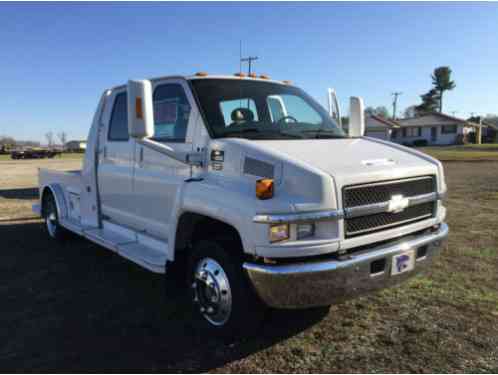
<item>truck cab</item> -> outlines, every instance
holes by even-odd
[[[181,272],[185,277],[196,318],[203,328],[220,333],[246,332],[261,320],[265,308],[305,308],[328,305],[401,282],[426,269],[441,249],[448,232],[443,201],[447,191],[441,162],[412,149],[364,136],[363,104],[360,98],[352,98],[348,135],[341,128],[337,108],[327,111],[304,91],[287,81],[274,81],[265,76],[216,76],[200,73],[192,76],[174,76],[132,81],[105,91],[100,100],[90,129],[82,170],[66,172],[39,170],[40,202],[33,207],[45,220],[47,232],[53,238],[63,240],[68,232],[74,232],[156,273]],[[337,102],[329,90],[329,106]]]

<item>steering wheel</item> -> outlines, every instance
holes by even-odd
[[[287,121],[285,120],[289,119],[293,121],[294,123],[298,123],[299,122],[295,117],[288,115],[286,116],[284,116],[277,121],[277,124],[279,124],[283,122],[287,123]]]

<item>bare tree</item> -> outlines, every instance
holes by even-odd
[[[48,147],[51,148],[54,144],[54,137],[53,132],[50,131],[45,134],[45,137],[47,141]]]
[[[65,147],[67,140],[67,133],[63,131],[62,131],[58,133],[57,136],[59,139],[61,143],[63,151],[65,148]]]

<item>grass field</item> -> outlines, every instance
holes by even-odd
[[[79,160],[0,161],[0,272],[1,328],[0,339],[0,371],[121,371],[257,372],[498,372],[498,162],[463,163],[459,162],[444,163],[450,193],[447,201],[450,230],[449,244],[427,275],[415,278],[404,285],[330,307],[330,311],[273,311],[258,332],[245,340],[228,343],[198,334],[191,325],[183,296],[173,292],[160,275],[152,274],[96,245],[78,238],[62,246],[47,239],[40,220],[33,218],[30,208],[36,197],[36,170],[39,166],[73,170],[79,166]]]
[[[435,147],[427,147],[419,148],[419,150],[428,154],[442,161],[498,161],[498,144],[480,144],[482,145],[468,144],[470,145]]]

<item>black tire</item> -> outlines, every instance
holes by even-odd
[[[59,242],[63,242],[67,239],[68,231],[60,225],[59,220],[55,198],[51,192],[44,195],[42,210],[45,223],[44,227],[46,232],[49,237]]]
[[[228,238],[218,238],[214,240],[201,240],[195,244],[188,261],[187,272],[191,303],[195,325],[203,332],[225,338],[235,338],[244,337],[255,334],[265,315],[266,307],[258,298],[254,292],[242,268],[242,259],[240,255],[240,249],[235,248],[238,242]],[[221,323],[215,324],[207,318],[208,314],[200,312],[202,307],[200,292],[195,285],[199,282],[195,275],[206,259],[214,260],[220,266],[229,283],[229,294],[231,298],[231,305],[227,320]],[[220,297],[226,291],[220,288]],[[214,315],[209,315],[210,320]]]

